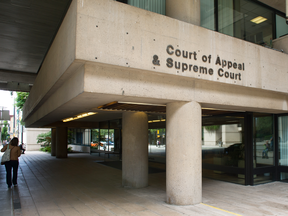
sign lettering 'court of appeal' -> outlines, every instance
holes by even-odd
[[[214,69],[185,62],[181,62],[173,59],[173,56],[177,58],[182,57],[184,61],[185,59],[189,60],[196,61],[201,57],[202,62],[210,64],[213,62],[215,62],[215,65],[219,67],[216,74],[220,77],[227,78],[234,80],[238,80],[241,81],[241,72],[235,73],[236,72],[225,71],[230,69],[241,71],[245,71],[245,63],[240,63],[229,61],[222,59],[218,56],[215,61],[213,61],[212,55],[203,55],[199,57],[196,52],[190,52],[185,50],[175,49],[172,45],[168,45],[166,49],[167,54],[171,56],[166,59],[166,66],[169,68],[174,68],[180,71],[184,72],[188,71],[189,72],[193,72],[201,74],[212,75],[214,74]],[[154,55],[152,63],[159,66],[160,62],[157,55]]]

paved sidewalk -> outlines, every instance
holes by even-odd
[[[31,216],[36,215],[46,216],[51,215],[56,216],[60,215],[75,216],[92,216],[96,215],[111,216],[119,215],[128,216],[154,216],[207,215],[211,216],[240,215],[249,215],[253,216],[268,215],[276,215],[281,216],[288,215],[288,184],[279,182],[256,186],[244,186],[212,180],[207,179],[203,179],[203,204],[199,204],[194,206],[176,206],[165,204],[165,172],[159,173],[149,174],[149,186],[142,189],[129,189],[121,187],[121,170],[105,166],[96,162],[103,159],[103,158],[86,154],[69,154],[69,159],[57,159],[46,153],[38,152],[27,152],[27,154],[21,156],[18,181],[18,187],[10,189],[7,188],[5,177],[5,166],[0,166],[0,179],[1,183],[0,188],[1,195],[0,206],[0,216],[13,215],[24,215]]]

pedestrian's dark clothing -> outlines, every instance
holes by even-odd
[[[25,149],[23,144],[20,144],[19,146],[22,153],[23,154],[25,154],[26,149]]]
[[[18,168],[19,163],[18,160],[11,160],[7,162],[5,162],[6,174],[7,172],[6,178],[6,182],[9,188],[10,187],[11,187],[13,182],[13,185],[17,185]],[[11,177],[12,167],[13,169],[13,181],[11,181]]]
[[[12,167],[13,169],[13,184],[16,185],[17,185],[17,181],[18,167],[19,163],[17,158],[21,156],[21,151],[19,146],[13,146],[10,144],[9,143],[10,155],[10,161],[5,162],[6,174],[6,182],[9,189],[12,185],[11,177]],[[5,152],[7,148],[8,145],[5,145],[1,150],[1,152]]]

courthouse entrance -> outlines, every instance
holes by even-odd
[[[287,151],[288,147],[288,115],[277,115],[266,113],[238,112],[224,111],[204,108],[202,111],[202,176],[205,177],[245,185],[256,185],[280,180],[284,181],[288,179],[288,155]],[[165,162],[166,137],[165,134],[165,115],[158,119],[150,120],[149,127],[149,160],[157,162]],[[181,142],[177,146],[181,149]]]
[[[202,153],[203,177],[207,177],[236,183],[246,185],[253,185],[265,183],[272,181],[277,180],[275,151],[277,144],[275,141],[275,116],[271,114],[259,113],[250,113],[244,112],[242,113],[230,113],[205,117],[203,117],[202,138]]]

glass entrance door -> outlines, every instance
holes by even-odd
[[[284,116],[278,117],[278,127],[275,115],[263,113],[247,113],[232,113],[224,115],[204,117],[202,121],[203,126],[202,131],[202,157],[203,177],[205,177],[247,185],[254,185],[271,182],[280,179],[277,174],[278,164],[278,140],[280,144],[279,153],[279,162],[282,171],[281,178],[288,181],[288,116]],[[279,138],[275,140],[277,128],[279,128]]]
[[[202,120],[202,157],[203,177],[205,177],[231,182],[241,184],[245,184],[245,171],[246,157],[245,150],[247,143],[245,137],[246,131],[245,124],[245,113],[235,113],[233,114],[217,116],[204,117]]]
[[[275,166],[275,152],[274,121],[274,117],[272,114],[258,113],[254,113],[253,116],[253,175],[253,185],[265,183],[275,180],[276,175],[275,174],[276,171]]]
[[[277,121],[278,119],[278,125],[277,123],[278,131],[277,129],[278,134],[277,134],[279,146],[278,153],[279,151],[278,166],[278,171],[279,175],[277,176],[279,180],[283,181],[288,182],[288,116],[286,115],[284,116],[278,116]]]

